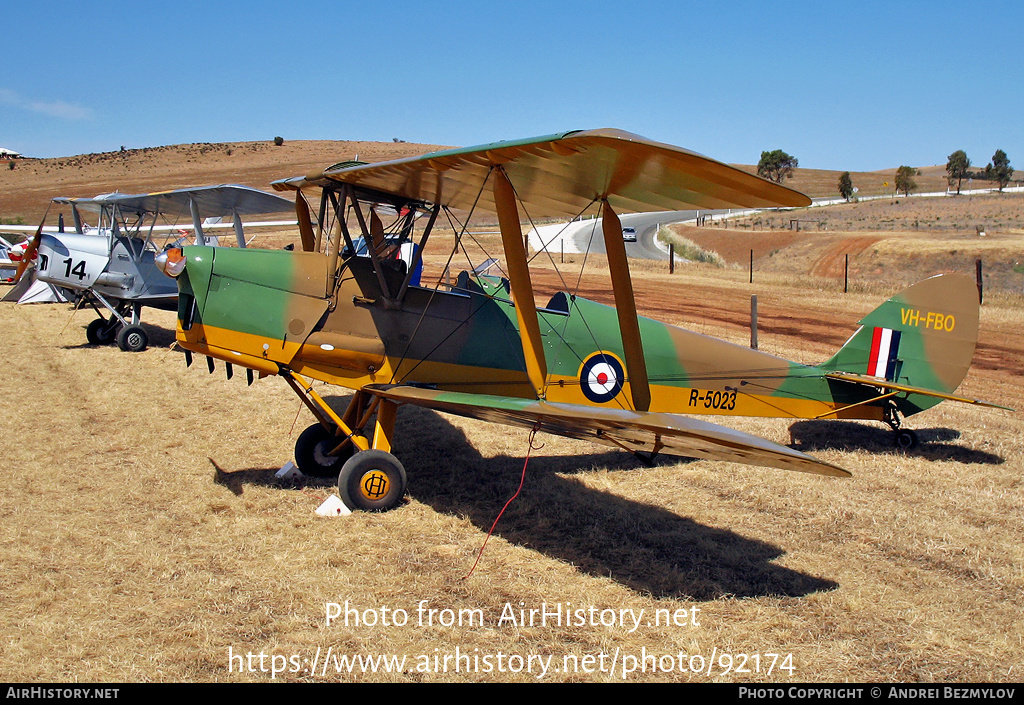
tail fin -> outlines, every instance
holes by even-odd
[[[903,385],[949,394],[953,393],[967,374],[974,354],[978,334],[979,306],[976,284],[967,276],[955,274],[942,274],[927,279],[889,299],[859,322],[861,327],[834,356],[820,367],[827,371],[867,375]],[[912,394],[906,401],[916,408],[903,411],[912,413],[936,405],[941,399]]]

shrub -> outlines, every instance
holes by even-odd
[[[716,252],[704,249],[692,241],[679,235],[664,227],[659,227],[658,238],[674,246],[675,255],[691,261],[707,263],[719,268],[727,267],[726,261]]]

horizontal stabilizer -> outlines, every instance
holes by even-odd
[[[970,404],[1013,411],[1014,409],[998,404],[956,395],[947,394],[923,388],[893,383],[882,378],[869,376],[844,373],[827,373],[825,377],[864,385],[886,390],[897,391],[923,395],[945,400],[955,401]]]
[[[400,403],[407,403],[471,418],[541,430],[551,434],[591,441],[636,452],[661,453],[707,459],[728,461],[838,477],[850,477],[850,472],[800,452],[749,434],[687,417],[673,414],[602,408],[511,397],[450,392],[408,386],[369,385],[363,391]]]

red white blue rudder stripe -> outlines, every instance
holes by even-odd
[[[899,344],[901,335],[900,331],[876,326],[873,331],[871,349],[866,372],[870,375],[891,381],[895,381],[895,375]]]

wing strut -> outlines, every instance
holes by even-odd
[[[538,318],[514,189],[503,169],[497,166],[492,172],[494,176],[493,193],[518,323],[528,377],[539,398],[543,398],[547,370]]]
[[[603,203],[602,218],[602,226],[606,251],[609,264],[618,319],[625,357],[626,372],[630,387],[634,409],[638,411],[646,411],[650,409],[651,396],[646,365],[639,327],[634,295],[620,222],[606,199]]]
[[[206,245],[205,236],[202,227],[201,217],[200,216],[197,205],[194,199],[189,198],[189,206],[194,228],[196,242],[200,245]]]
[[[295,205],[300,236],[303,251],[316,251],[316,242],[312,226],[310,209],[302,191],[297,191],[296,196]]]
[[[342,237],[344,237],[346,245],[354,250],[351,239],[348,233],[345,218],[345,208],[347,207],[351,189],[350,185],[345,185],[341,190],[340,201],[336,201],[333,192],[328,192],[335,212],[335,230],[330,239],[330,249],[328,263],[328,297],[334,296],[337,282],[337,269]]]
[[[384,276],[377,247],[378,232],[382,244],[384,238],[383,225],[371,207],[369,226],[363,215],[357,199],[352,196],[351,204],[359,225],[382,292],[384,296],[385,305],[389,307],[394,306],[390,288]],[[349,186],[349,194],[351,197],[351,186]]]
[[[419,246],[414,248],[414,254],[412,262],[409,266],[408,271],[397,296],[398,301],[404,301],[404,297],[417,268],[420,264],[422,260],[422,253],[426,246],[433,227],[440,210],[440,205],[435,205],[432,211],[420,241]]]
[[[246,248],[246,243],[243,224],[239,213],[236,208],[232,213],[234,231],[236,236],[236,243],[239,248]]]
[[[76,205],[73,202],[71,205],[72,212],[72,216],[74,221],[75,228],[75,232],[79,234],[83,234],[85,232],[83,222],[80,214]]]

